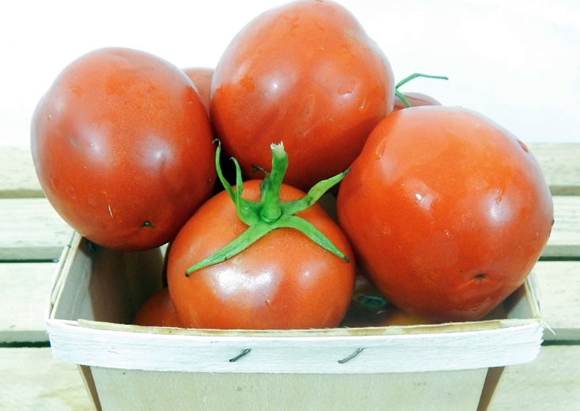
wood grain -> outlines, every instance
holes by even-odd
[[[551,188],[552,194],[557,195],[580,195],[580,183],[579,179],[580,173],[580,144],[576,143],[558,144],[539,144],[529,144],[530,150],[539,162],[545,177]]]
[[[580,345],[570,346],[546,346],[542,348],[538,357],[534,362],[515,366],[507,367],[500,381],[491,404],[489,411],[544,411],[548,410],[569,411],[578,411],[580,403]]]
[[[0,348],[0,409],[8,411],[93,411],[94,407],[90,401],[87,392],[76,365],[61,362],[53,359],[50,348]]]
[[[11,343],[46,342],[47,338],[45,322],[48,313],[50,293],[53,285],[56,263],[0,263],[0,290],[2,290],[2,298],[0,298],[0,342]]]
[[[536,266],[535,271],[538,279],[541,307],[545,323],[548,327],[544,334],[544,340],[576,341],[580,342],[580,261],[555,261],[553,262],[539,262]]]
[[[51,260],[59,258],[64,246],[69,240],[72,234],[72,230],[53,209],[45,198],[24,199],[18,198],[0,200],[0,261],[31,260]]]
[[[30,150],[23,148],[13,148],[1,147],[0,152],[0,198],[30,198],[45,197],[37,178],[31,155]]]

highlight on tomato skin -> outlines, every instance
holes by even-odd
[[[487,117],[468,109],[442,106],[422,106],[398,111],[389,115],[373,130],[362,151],[341,183],[337,199],[337,211],[339,222],[352,244],[359,263],[385,298],[406,312],[438,322],[479,320],[484,317],[522,284],[538,259],[550,235],[554,214],[551,194],[539,165],[533,155],[515,136]]]

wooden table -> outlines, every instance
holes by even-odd
[[[93,409],[76,366],[52,359],[44,322],[46,316],[55,267],[63,246],[69,240],[72,231],[58,216],[45,199],[36,179],[28,150],[22,149],[1,148],[0,156],[0,410],[84,411]],[[580,144],[535,144],[530,147],[540,162],[554,195],[556,221],[550,241],[536,267],[542,297],[541,302],[546,325],[545,340],[537,359],[531,363],[506,368],[490,407],[492,411],[526,410],[530,411],[552,409],[567,411],[580,410],[580,164]]]

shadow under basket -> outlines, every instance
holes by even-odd
[[[77,364],[97,410],[234,410],[238,411],[283,410],[452,410],[486,410],[504,367],[533,361],[539,353],[543,332],[535,274],[531,273],[524,284],[515,292],[487,319],[481,321],[428,325],[271,331],[188,329],[134,326],[129,324],[142,303],[162,287],[162,277],[164,248],[138,252],[123,252],[97,247],[75,233],[60,260],[51,297],[47,326],[53,355],[56,359]]]

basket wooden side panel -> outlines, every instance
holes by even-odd
[[[168,403],[176,410],[221,410],[254,411],[322,410],[329,411],[375,410],[379,409],[403,411],[430,410],[477,410],[487,370],[483,369],[446,372],[359,375],[283,374],[262,374],[258,373],[228,374],[128,371],[102,368],[92,368],[103,410],[125,410],[164,409]]]

